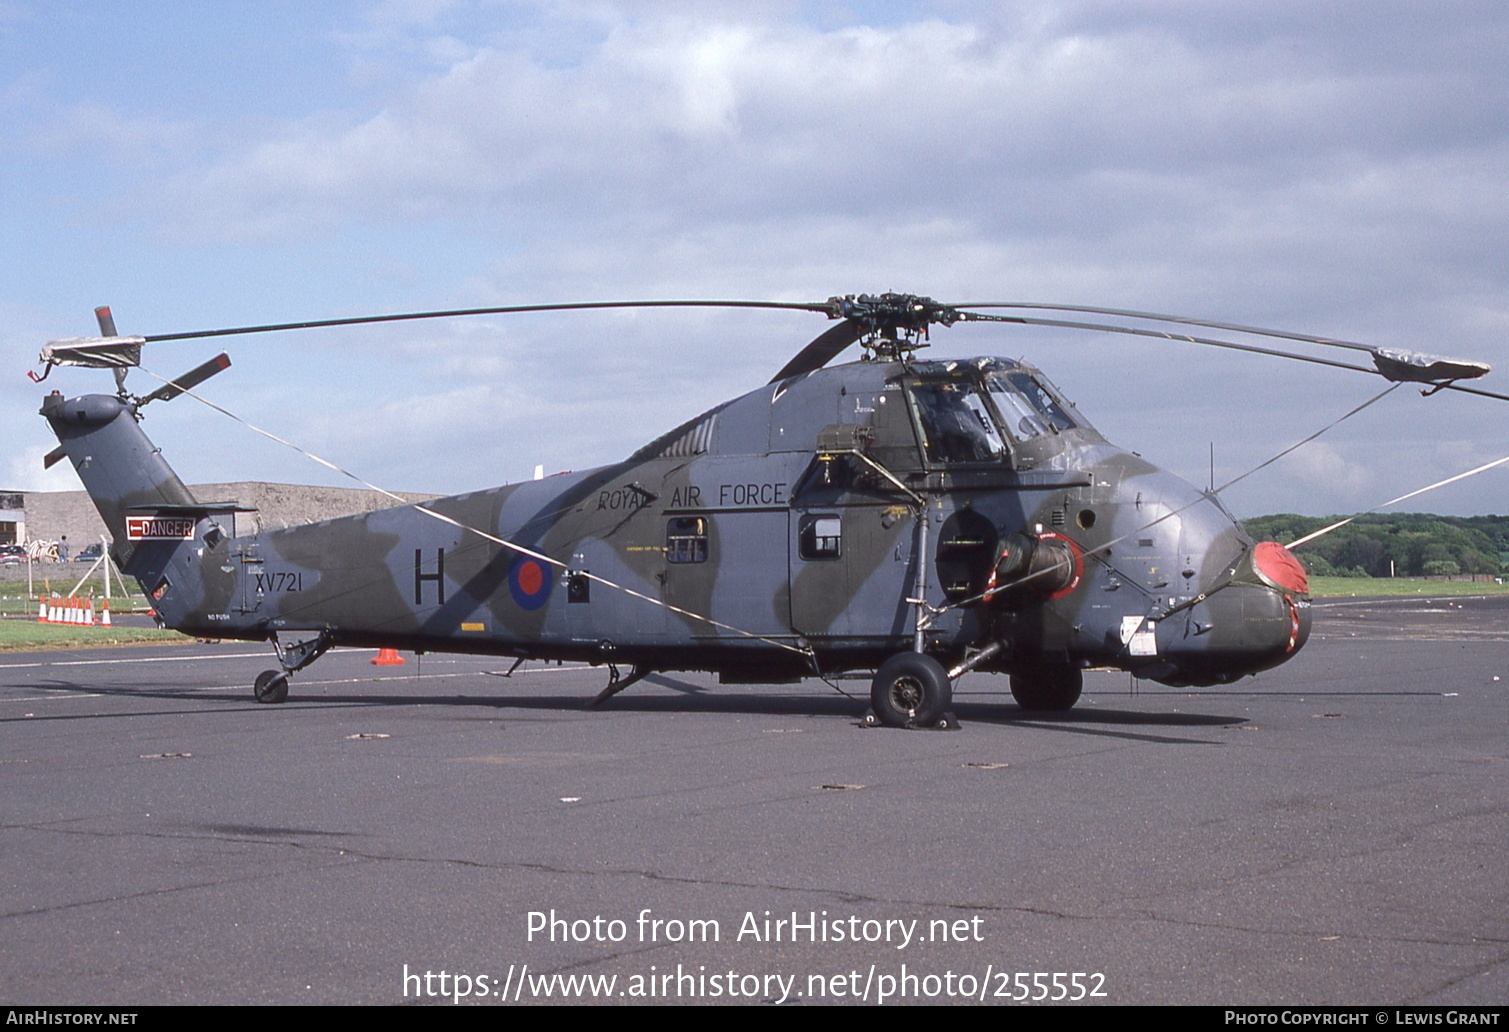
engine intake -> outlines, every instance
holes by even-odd
[[[1034,537],[1022,534],[1005,534],[987,588],[988,597],[1001,599],[1055,597],[1068,593],[1078,584],[1082,571],[1082,554],[1073,541],[1055,532],[1047,532]]]

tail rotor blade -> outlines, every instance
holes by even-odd
[[[159,400],[172,400],[230,366],[231,362],[227,354],[222,353],[143,397],[141,404]]]
[[[60,445],[45,455],[43,461],[44,469],[49,469],[64,458],[66,454],[64,447]]]

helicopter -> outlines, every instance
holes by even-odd
[[[1086,668],[1113,668],[1171,686],[1219,686],[1284,663],[1304,647],[1312,626],[1306,571],[1280,543],[1252,541],[1218,497],[1107,441],[1036,365],[1010,358],[929,361],[917,355],[935,326],[984,321],[1131,333],[1292,358],[1376,374],[1390,380],[1500,397],[1458,383],[1487,374],[1487,364],[1258,328],[1116,309],[1006,302],[948,305],[920,295],[839,295],[820,302],[641,301],[515,306],[326,320],[134,337],[118,335],[109,308],[96,309],[101,336],[53,341],[42,350],[40,382],[58,364],[114,369],[116,394],[47,395],[40,410],[60,442],[46,463],[69,459],[112,535],[111,558],[143,587],[163,625],[199,637],[272,642],[279,666],[256,677],[253,698],[272,705],[287,700],[290,679],[334,646],[379,647],[607,665],[611,677],[595,704],[654,672],[706,670],[726,684],[792,683],[808,677],[870,679],[870,723],[913,728],[952,726],[952,686],[968,671],[1008,674],[1013,699],[1025,711],[1068,711],[1080,698]],[[140,398],[124,387],[146,343],[344,325],[515,312],[676,306],[803,309],[836,321],[758,388],[706,411],[610,465],[288,528],[234,536],[224,528],[242,505],[196,499],[139,426],[145,405],[184,394],[230,365],[224,353]],[[1043,309],[1217,328],[1367,352],[1371,365],[1147,328],[1030,314]],[[856,343],[859,361],[829,364]]]

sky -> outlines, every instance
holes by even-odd
[[[1169,312],[1484,360],[1498,368],[1482,385],[1509,394],[1509,6],[1497,2],[1085,0],[1081,2],[491,2],[487,0],[227,4],[0,1],[0,489],[75,489],[67,464],[44,474],[40,457],[56,443],[36,413],[43,392],[113,390],[109,374],[69,368],[39,387],[24,377],[46,340],[95,333],[93,307],[110,304],[121,332],[146,334],[426,309],[620,299],[733,298],[804,301],[892,289],[953,301],[1043,301]],[[142,366],[169,378],[226,349],[234,365],[199,392],[239,416],[390,490],[457,492],[618,460],[661,432],[765,381],[828,323],[803,312],[651,311],[494,317],[151,345]],[[1057,330],[978,325],[935,330],[930,357],[1000,354],[1034,361],[1109,439],[1200,485],[1232,479],[1329,423],[1386,386],[1376,377],[1184,345]],[[1509,403],[1404,387],[1227,492],[1237,515],[1353,513],[1509,453]],[[146,409],[145,427],[186,482],[262,481],[351,483],[184,397]],[[1509,512],[1509,465],[1413,501],[1406,508],[1464,515]],[[144,395],[158,382],[135,371],[127,385]]]

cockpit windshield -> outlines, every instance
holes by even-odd
[[[1018,439],[1027,440],[1047,433],[1072,429],[1077,425],[1047,390],[1029,373],[1022,371],[997,371],[989,373],[986,380],[988,390],[1007,426]]]
[[[923,437],[924,450],[929,463],[945,463],[1000,461],[1006,453],[1004,441],[979,390],[971,383],[956,381],[915,383],[910,387]]]

